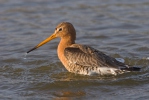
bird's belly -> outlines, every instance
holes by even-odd
[[[78,74],[87,75],[115,75],[123,73],[121,70],[115,68],[103,67],[95,67],[87,66],[73,65],[74,66],[69,66],[69,67],[68,71],[71,72]]]

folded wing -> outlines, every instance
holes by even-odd
[[[108,56],[105,54],[95,49],[85,45],[74,44],[70,47],[67,47],[65,50],[65,56],[70,63],[73,63],[78,65],[92,67],[92,66],[99,67],[107,67],[120,68],[120,67],[124,68],[129,67],[123,63],[120,62],[115,59],[115,58]]]

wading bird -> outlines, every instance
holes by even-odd
[[[130,71],[138,71],[141,69],[138,67],[132,67],[116,60],[116,59],[107,55],[102,52],[95,49],[89,46],[75,43],[76,37],[76,33],[75,29],[71,23],[67,22],[63,22],[59,24],[58,24],[53,34],[49,37],[27,52],[28,53],[36,49],[53,39],[57,38],[57,37],[61,38],[57,51],[58,57],[62,63],[69,72],[78,73],[76,74],[91,75],[95,74],[106,75],[115,75]]]

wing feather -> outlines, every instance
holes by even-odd
[[[97,67],[111,67],[115,68],[124,67],[125,69],[126,65],[125,64],[118,61],[114,58],[106,55],[106,54],[103,53],[91,47],[84,45],[74,44],[71,46],[66,48],[64,52],[64,54],[67,59],[70,63],[73,63],[81,66],[85,66],[92,67],[92,66]]]

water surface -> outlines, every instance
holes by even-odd
[[[64,0],[62,1],[56,0],[2,0],[0,2],[0,74],[0,99],[3,100],[11,99],[18,100],[52,100],[92,100],[114,100],[118,99],[125,100],[127,99],[132,100],[148,100],[149,96],[149,86],[148,84],[149,76],[149,55],[149,0],[101,0]],[[91,46],[111,56],[118,58],[123,58],[127,64],[134,66],[138,66],[143,69],[139,72],[135,72],[123,74],[124,75],[105,77],[107,76],[86,76],[69,73],[63,66],[57,57],[56,50],[59,39],[54,40],[37,50],[32,52],[25,57],[25,52],[33,47],[54,32],[55,26],[61,21],[67,21],[72,23],[76,29],[77,33],[77,43],[86,44]]]

